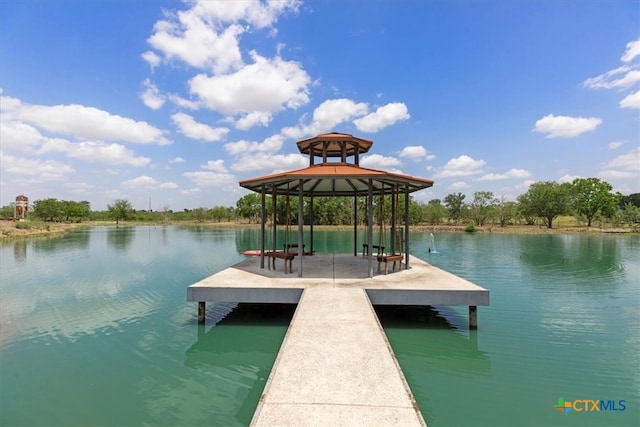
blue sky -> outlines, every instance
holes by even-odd
[[[633,1],[449,1],[389,0],[295,1],[206,1],[202,2],[98,0],[1,1],[0,6],[0,205],[7,205],[22,193],[31,199],[89,200],[93,209],[103,209],[117,198],[129,199],[136,209],[174,209],[232,205],[247,192],[237,185],[239,180],[306,166],[309,160],[298,153],[295,141],[329,131],[345,132],[375,141],[370,153],[361,159],[361,165],[435,180],[434,187],[414,194],[421,203],[462,191],[470,201],[475,191],[492,191],[496,197],[514,201],[533,181],[570,181],[577,177],[600,177],[625,195],[640,191],[640,3]]]

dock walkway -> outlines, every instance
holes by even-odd
[[[489,305],[489,291],[411,255],[410,268],[368,277],[367,259],[349,254],[317,254],[305,257],[303,277],[285,273],[282,262],[273,269],[260,268],[259,258],[250,258],[187,287],[187,301],[198,301],[198,321],[205,322],[205,301],[263,303],[292,303],[298,305],[262,396],[252,422],[254,426],[311,425],[388,425],[419,426],[425,423],[374,311],[372,305],[469,305],[469,328],[477,327],[476,307]]]
[[[252,422],[252,426],[351,425],[387,425],[422,426],[426,425],[369,301],[363,289],[308,288],[304,292],[273,368]]]

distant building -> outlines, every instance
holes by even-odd
[[[20,195],[16,197],[15,206],[15,219],[24,219],[26,216],[28,209],[28,197],[27,197],[23,195]]]

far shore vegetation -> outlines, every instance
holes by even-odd
[[[570,183],[561,184],[551,181],[533,183],[527,192],[517,197],[517,201],[507,201],[487,191],[476,192],[469,198],[463,193],[451,193],[442,200],[434,199],[426,203],[418,203],[409,195],[409,223],[414,230],[478,232],[546,233],[551,232],[640,232],[640,193],[625,195],[613,193],[611,185],[597,178],[579,178]],[[35,200],[28,209],[24,218],[16,218],[16,209],[14,203],[0,208],[0,239],[25,236],[59,233],[78,227],[100,225],[151,225],[171,224],[195,226],[244,227],[258,226],[261,219],[261,195],[253,193],[240,198],[234,207],[225,206],[205,207],[175,211],[168,206],[156,211],[134,210],[129,200],[114,200],[105,211],[92,211],[88,201],[70,201],[53,198]],[[357,206],[357,225],[364,227],[366,223],[367,201],[365,197],[352,198],[316,197],[313,201],[313,222],[316,227],[352,229],[354,220],[353,212]],[[297,197],[277,196],[275,212],[272,207],[271,197],[267,196],[267,223],[271,225],[273,218],[281,226],[297,226]],[[401,226],[405,219],[405,196],[399,195],[394,213],[390,196],[373,198],[373,219],[375,224],[389,224],[393,213]],[[311,202],[305,197],[303,207],[304,224],[310,224]]]

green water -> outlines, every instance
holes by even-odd
[[[0,246],[0,425],[248,425],[295,307],[208,304],[206,328],[197,326],[195,304],[186,302],[186,286],[243,259],[241,251],[259,247],[257,230],[219,230],[170,227],[103,228],[79,230],[61,238],[12,242]],[[412,252],[431,263],[491,289],[491,307],[479,307],[479,331],[468,331],[466,307],[378,308],[381,321],[429,426],[476,425],[640,425],[640,236],[439,234],[417,233],[412,236]],[[565,415],[553,409],[560,397],[568,401],[577,399],[625,401],[625,411],[571,412]],[[352,252],[350,232],[316,232],[315,241],[317,251]],[[427,252],[435,242],[437,253]]]

